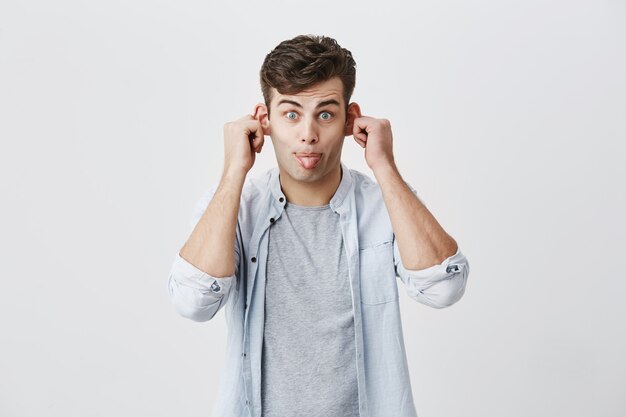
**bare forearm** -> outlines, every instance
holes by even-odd
[[[457,251],[457,243],[452,237],[448,235],[435,218],[421,201],[416,196],[402,179],[394,163],[374,170],[374,174],[382,190],[383,196],[397,241],[403,265],[408,269],[419,270],[438,264]]]
[[[219,278],[233,276],[235,269],[234,246],[237,220],[241,194],[245,178],[245,172],[231,173],[225,172],[211,201],[186,242],[180,252],[180,256],[201,270],[214,277]]]

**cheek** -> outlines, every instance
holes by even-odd
[[[335,147],[341,147],[345,139],[344,131],[341,129],[333,129],[333,131],[328,133],[329,142],[330,146]]]
[[[275,152],[275,154],[279,155],[280,154],[285,154],[290,153],[289,148],[284,140],[277,136],[273,134],[271,138],[273,147]]]
[[[343,138],[346,136],[345,133],[345,126],[341,124],[336,124],[329,128],[327,134],[332,137]]]

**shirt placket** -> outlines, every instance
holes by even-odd
[[[367,405],[366,383],[364,369],[364,346],[362,329],[360,291],[359,264],[359,253],[357,224],[354,210],[336,210],[340,215],[340,221],[343,241],[347,253],[349,278],[352,296],[355,337],[358,391],[359,401],[359,413],[360,417],[369,417],[369,412]],[[344,206],[355,203],[352,201],[345,201]]]
[[[250,246],[250,252],[248,268],[248,281],[247,285],[248,295],[247,307],[244,317],[244,330],[242,356],[242,366],[244,381],[246,404],[252,417],[261,417],[261,403],[260,364],[261,358],[264,314],[265,278],[265,269],[267,260],[269,241],[267,237],[270,226],[281,216],[285,201],[282,195],[277,200],[278,205],[273,205],[259,231],[254,233]],[[255,331],[256,345],[250,343],[252,331]],[[254,374],[253,364],[258,365],[258,374]]]

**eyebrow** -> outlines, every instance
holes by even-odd
[[[330,100],[324,100],[317,104],[316,108],[319,108],[328,105],[335,105],[340,106],[340,104],[337,100],[333,99],[328,99]],[[303,106],[295,101],[286,99],[283,99],[278,102],[277,106],[279,106],[282,104],[291,104],[297,107],[302,108],[303,108]]]

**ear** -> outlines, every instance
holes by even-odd
[[[356,119],[362,116],[360,107],[355,101],[349,104],[346,117],[345,136],[353,136],[353,128],[355,119]]]
[[[266,105],[262,103],[259,103],[255,105],[253,112],[253,117],[260,122],[265,136],[269,136],[271,134],[269,121],[269,117],[268,110]]]

